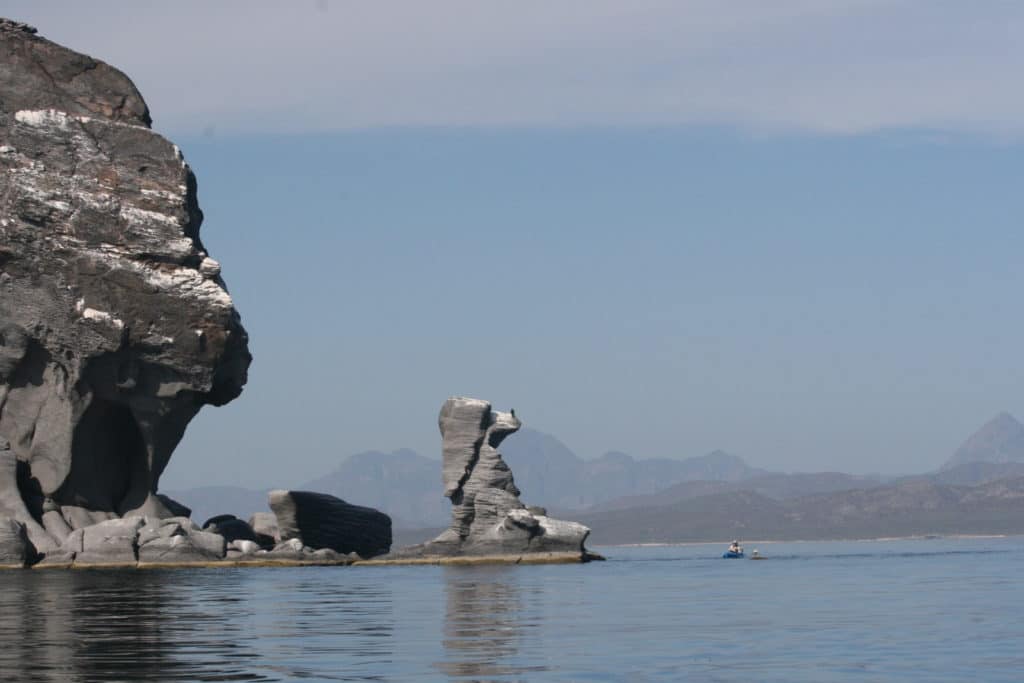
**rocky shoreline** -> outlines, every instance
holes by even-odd
[[[256,513],[247,521],[223,514],[197,525],[188,508],[158,492],[160,478],[190,421],[205,406],[221,406],[242,394],[251,360],[247,335],[217,263],[202,244],[196,179],[177,146],[151,130],[150,110],[130,79],[114,67],[46,40],[25,24],[0,18],[0,306],[0,566],[44,568],[262,566],[580,562],[598,558],[584,550],[588,527],[549,518],[543,508],[525,506],[497,446],[521,425],[514,414],[493,411],[489,402],[457,397],[444,402],[439,420],[444,456],[442,479],[453,510],[452,527],[430,543],[392,550],[391,519],[383,512],[310,491],[271,491],[268,512]]]

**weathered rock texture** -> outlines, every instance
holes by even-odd
[[[251,515],[248,523],[255,533],[257,542],[262,546],[272,546],[281,541],[281,538],[276,517],[273,512],[256,512]]]
[[[165,518],[182,511],[156,495],[159,478],[190,420],[204,404],[223,405],[240,394],[250,360],[246,335],[220,274],[220,267],[206,252],[198,234],[202,216],[196,200],[196,180],[176,146],[150,130],[148,107],[130,80],[115,68],[37,37],[33,29],[0,19],[0,450],[0,512],[24,524],[35,551],[55,551],[72,530],[133,513]],[[118,559],[128,555],[123,542],[95,551]]]
[[[251,526],[246,522],[232,515],[225,514],[207,520],[203,525],[203,530],[212,532],[221,535],[230,543],[236,541],[244,541],[257,542],[258,538]]]
[[[28,559],[28,542],[24,525],[8,517],[0,517],[0,567],[9,568],[23,567]]]
[[[396,559],[466,555],[512,555],[522,553],[578,553],[581,559],[587,558],[584,542],[589,532],[588,528],[577,523],[551,519],[542,508],[525,506],[522,502],[511,471],[497,449],[505,438],[519,429],[521,424],[514,414],[494,411],[488,401],[454,396],[445,402],[439,416],[443,455],[442,476],[445,495],[452,500],[452,520],[449,529],[429,543],[397,550],[388,557]]]
[[[281,543],[296,541],[298,551],[305,546],[316,550],[329,549],[342,554],[355,553],[364,559],[388,553],[392,539],[391,520],[389,516],[373,508],[353,505],[333,496],[313,492],[276,490],[269,493],[269,504],[276,517]]]

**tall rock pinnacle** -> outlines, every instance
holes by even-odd
[[[444,495],[452,501],[452,521],[450,527],[435,539],[427,543],[393,551],[389,557],[397,560],[429,557],[518,555],[532,553],[558,553],[576,556],[580,561],[593,557],[583,547],[590,530],[581,524],[549,518],[543,508],[527,506],[522,502],[511,471],[498,450],[500,443],[520,428],[522,422],[511,412],[494,411],[489,401],[453,396],[443,404],[439,416],[443,455],[442,474]]]

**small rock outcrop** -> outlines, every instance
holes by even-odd
[[[269,493],[269,504],[276,518],[281,544],[294,543],[300,551],[305,546],[318,550],[327,549],[343,554],[355,553],[364,559],[388,553],[392,540],[391,520],[389,516],[375,509],[351,504],[333,496],[316,492],[275,490]]]
[[[203,525],[203,529],[223,536],[230,543],[237,541],[243,541],[258,542],[258,537],[250,525],[244,521],[239,519],[233,515],[226,514],[217,516],[206,521]]]
[[[248,524],[253,530],[256,536],[256,541],[262,546],[272,546],[281,541],[277,520],[273,512],[256,512],[251,515]]]
[[[130,79],[113,67],[45,40],[26,26],[0,18],[0,512],[23,525],[35,553],[57,552],[73,530],[85,528],[83,557],[114,562],[129,558],[132,532],[115,519],[128,516],[169,517],[188,511],[156,493],[159,479],[191,418],[205,405],[221,405],[237,397],[245,383],[250,360],[247,337],[216,263],[207,253],[198,233],[203,216],[197,203],[195,177],[176,146],[150,129],[149,109]]]
[[[387,557],[395,560],[433,557],[507,555],[530,553],[558,553],[577,554],[582,561],[590,557],[583,545],[590,530],[581,524],[549,518],[543,508],[527,506],[522,502],[511,471],[497,450],[502,441],[520,428],[521,423],[514,413],[494,411],[488,401],[454,396],[445,402],[439,416],[443,455],[442,474],[444,493],[452,502],[452,520],[449,529],[430,542],[397,550]]]
[[[24,567],[29,557],[29,547],[24,525],[8,517],[0,517],[0,568],[17,568]]]

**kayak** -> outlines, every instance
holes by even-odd
[[[723,559],[728,559],[743,558],[744,554],[742,551],[738,552],[727,551],[722,555]]]

